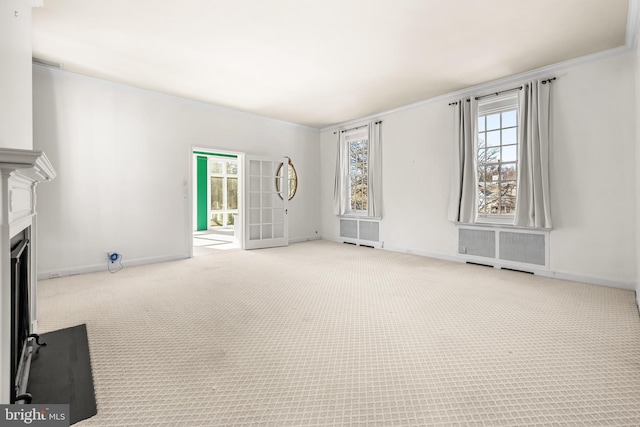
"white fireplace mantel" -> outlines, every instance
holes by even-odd
[[[56,176],[56,172],[45,154],[40,151],[0,148],[0,404],[9,403],[13,379],[10,373],[11,313],[11,238],[27,228],[29,229],[28,238],[30,242],[30,291],[31,333],[37,332],[36,308],[37,260],[36,187],[38,183],[53,180]]]

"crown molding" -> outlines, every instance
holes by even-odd
[[[633,51],[637,42],[637,37],[630,37],[627,33],[627,39],[625,45],[558,63],[521,73],[494,80],[420,101],[393,109],[331,125],[320,129],[320,132],[331,131],[366,121],[379,119],[385,116],[439,102],[448,102],[473,95],[479,96],[499,90],[514,84],[519,84],[523,81],[539,78],[553,77],[552,75],[568,68],[588,63],[599,61]],[[632,7],[635,18],[628,21],[628,27],[633,26],[637,32],[640,19],[640,0],[630,0],[630,16]]]

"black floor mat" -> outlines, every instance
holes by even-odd
[[[46,346],[39,348],[32,361],[27,390],[33,396],[31,404],[69,404],[71,424],[94,416],[97,412],[87,335],[86,324],[47,333],[41,335],[40,342],[45,342]]]

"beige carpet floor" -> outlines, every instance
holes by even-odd
[[[323,241],[313,241],[276,249],[218,252],[182,261],[128,268],[114,274],[106,272],[42,281],[38,284],[39,332],[87,323],[99,415],[76,425],[83,426],[429,426],[640,425],[640,321],[632,292]]]

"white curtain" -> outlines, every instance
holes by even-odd
[[[539,81],[533,81],[524,85],[523,90],[520,94],[519,105],[520,133],[519,140],[518,174],[515,221],[513,225],[548,229],[552,227],[550,207],[549,184],[549,115],[550,83],[543,84]]]
[[[455,222],[466,223],[471,223],[475,222],[477,207],[476,164],[474,145],[477,122],[477,103],[474,99],[468,100],[458,100],[455,110],[455,138],[453,162],[451,170],[450,192],[448,214],[448,219]]]
[[[382,218],[382,182],[381,151],[381,122],[369,124],[369,137],[368,168],[368,217]]]
[[[348,166],[348,157],[345,152],[345,137],[343,131],[337,131],[337,141],[336,164],[334,188],[334,214],[339,215],[344,215],[346,211],[348,203],[348,197],[345,180],[347,176]]]

